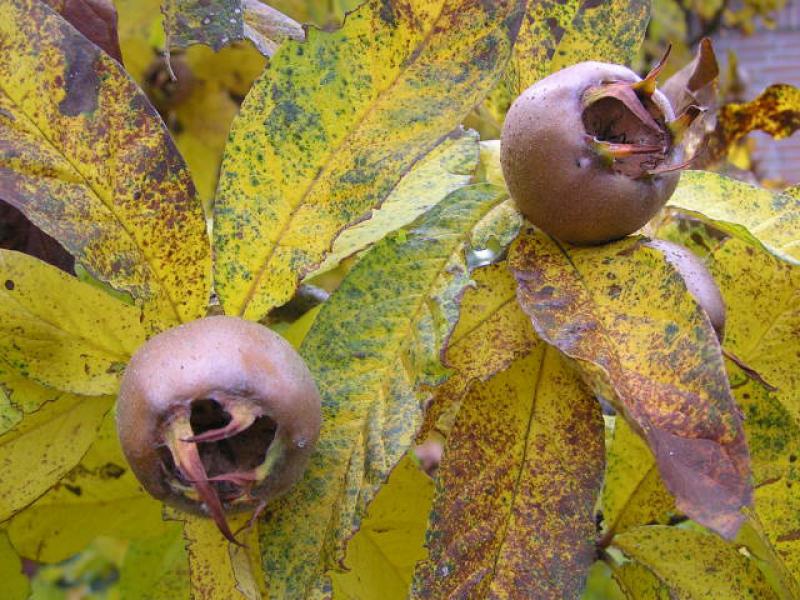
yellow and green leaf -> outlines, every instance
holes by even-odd
[[[800,215],[800,198],[789,193],[776,193],[711,172],[701,171],[689,171],[683,173],[679,184],[668,205],[671,209],[687,213],[702,220],[711,221],[714,226],[729,234],[743,239],[760,243],[778,256],[800,262],[800,246],[798,242]]]
[[[82,550],[95,538],[102,535],[131,540],[163,535],[170,526],[161,519],[161,504],[144,492],[128,466],[119,445],[113,412],[108,412],[94,441],[81,461],[50,490],[13,518],[8,525],[8,532],[12,542],[22,556],[42,562],[59,562]],[[100,398],[89,401],[99,402]]]
[[[408,596],[415,564],[425,557],[424,539],[433,496],[433,481],[407,455],[397,466],[370,506],[359,530],[349,542],[344,563],[348,571],[344,573],[332,573],[333,594],[336,599],[359,600],[369,598],[380,598],[384,600],[406,600]]]
[[[661,253],[646,246],[642,238],[631,237],[599,247],[565,247],[532,228],[520,236],[510,252],[510,263],[518,283],[517,298],[540,336],[576,360],[598,394],[613,402],[617,408],[646,439],[657,459],[661,475],[681,512],[726,536],[734,536],[744,518],[739,509],[751,503],[750,469],[742,422],[731,395],[720,348],[708,318],[687,291],[682,279]]]
[[[0,579],[3,583],[3,595],[6,600],[24,600],[29,598],[30,590],[30,584],[28,578],[22,571],[22,561],[4,531],[0,529]]]
[[[96,47],[44,4],[35,0],[14,0],[0,4],[0,37],[5,41],[0,61],[0,136],[6,141],[0,154],[0,195],[68,249],[93,275],[131,294],[145,305],[147,320],[157,329],[204,315],[209,294],[210,254],[202,211],[184,163],[154,109],[118,63]]]
[[[68,392],[86,395],[115,394],[126,362],[144,341],[145,332],[140,322],[141,311],[114,298],[110,295],[30,256],[16,252],[0,250],[0,352],[4,361],[20,375],[52,388]]]
[[[468,231],[504,197],[503,190],[484,184],[457,189],[409,228],[403,239],[391,235],[375,245],[355,266],[319,313],[300,350],[314,376],[323,398],[323,426],[319,441],[304,479],[265,513],[261,523],[261,542],[270,595],[282,598],[306,598],[326,585],[325,571],[336,567],[343,557],[345,543],[359,524],[371,498],[412,443],[420,422],[428,388],[441,383],[448,375],[439,358],[457,317],[461,293],[469,281],[464,254]]]
[[[119,593],[122,598],[136,598],[144,600],[189,600],[189,572],[181,526],[175,523],[172,528],[167,528],[162,535],[133,541],[128,546],[119,574]]]
[[[478,162],[479,147],[476,133],[459,129],[447,137],[426,156],[419,160],[398,183],[380,207],[368,219],[345,230],[335,241],[331,252],[320,266],[305,278],[308,279],[335,267],[343,260],[382,238],[389,233],[406,226],[453,191],[470,183]]]
[[[640,563],[631,561],[614,568],[613,577],[625,594],[625,598],[640,600],[672,600],[669,588],[660,581],[652,571]]]
[[[449,438],[439,474],[428,540],[429,558],[418,567],[415,584],[415,598],[488,597],[561,598],[578,597],[596,555],[594,506],[602,483],[604,464],[604,427],[598,403],[581,382],[579,376],[556,349],[541,343],[535,350],[485,382],[478,382],[466,393]]]
[[[371,0],[349,15],[342,29],[329,33],[311,29],[306,43],[285,42],[246,98],[232,129],[223,164],[215,210],[216,288],[227,313],[257,319],[290,299],[300,280],[320,262],[341,230],[363,218],[369,210],[378,207],[412,166],[437,145],[496,82],[510,53],[521,15],[521,0],[478,3],[462,0],[387,2]]]
[[[722,598],[735,598],[761,600],[777,597],[754,562],[740,552],[734,544],[728,543],[714,535],[699,531],[661,526],[649,526],[631,530],[615,538],[614,545],[621,550],[630,558],[647,567],[669,590],[670,598],[698,600],[716,600]]]

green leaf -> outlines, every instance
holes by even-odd
[[[170,527],[161,536],[132,541],[129,545],[120,572],[119,593],[122,598],[135,598],[141,600],[159,600],[167,598],[174,600],[184,600],[189,598],[189,573],[182,529],[177,523]]]
[[[30,585],[27,576],[23,573],[21,559],[11,544],[5,532],[0,529],[0,579],[3,583],[3,595],[6,600],[23,600],[29,597],[30,589]]]
[[[439,358],[458,313],[459,298],[469,280],[463,253],[468,230],[503,198],[503,191],[485,184],[462,188],[447,197],[409,229],[403,241],[391,235],[378,243],[359,261],[319,313],[300,350],[314,376],[323,398],[323,428],[304,480],[267,511],[261,523],[262,553],[271,596],[282,598],[305,598],[326,584],[325,571],[336,566],[344,555],[344,544],[358,526],[369,501],[414,440],[428,388],[440,383],[447,376]]]
[[[84,397],[67,394],[61,394],[29,414],[14,428],[0,436],[0,522],[7,519],[34,501],[56,484],[79,462],[94,440],[98,430],[113,401],[107,397]]]
[[[128,467],[119,445],[113,413],[108,412],[93,443],[79,464],[63,477],[57,485],[12,519],[8,527],[9,536],[21,555],[38,561],[50,563],[61,561],[80,551],[99,535],[133,540],[162,535],[169,526],[161,519],[161,504],[144,492]]]
[[[521,0],[477,3],[465,0],[414,0],[390,2],[371,0],[348,16],[343,28],[331,33],[311,29],[306,43],[286,42],[275,55],[265,75],[254,85],[234,123],[223,163],[215,209],[216,288],[227,314],[257,319],[290,299],[299,281],[320,262],[341,230],[363,218],[369,210],[380,205],[408,170],[445,137],[496,82],[510,53],[521,15]]]
[[[661,526],[650,526],[632,530],[614,538],[614,545],[631,558],[647,567],[669,588],[671,598],[693,600],[729,598],[764,600],[776,597],[754,562],[739,552],[736,546],[725,542],[716,536],[697,531]]]
[[[427,555],[423,546],[429,513],[433,497],[433,482],[407,455],[397,466],[370,506],[359,530],[349,542],[344,563],[349,570],[345,573],[335,573],[331,575],[334,597],[355,600],[380,597],[384,600],[405,600],[408,596],[415,564]]]
[[[210,252],[201,208],[185,166],[156,111],[118,63],[77,32],[68,23],[38,0],[14,0],[0,4],[0,37],[4,43],[0,63],[0,197],[24,212],[36,225],[55,238],[95,276],[143,301],[148,321],[157,329],[204,315],[209,296]]]
[[[594,506],[602,483],[604,463],[604,426],[598,404],[566,360],[554,349],[542,343],[534,351],[488,381],[476,383],[464,397],[440,467],[428,541],[430,557],[418,567],[415,584],[415,598],[495,597],[562,598],[578,597],[596,555]]]
[[[370,218],[347,229],[335,240],[332,250],[320,267],[306,277],[308,279],[335,267],[343,260],[382,238],[387,234],[409,224],[453,191],[470,183],[478,162],[479,147],[476,132],[458,129],[413,166],[411,170],[400,180],[378,210],[374,210]]]
[[[679,184],[668,205],[672,209],[684,212],[702,220],[711,221],[716,228],[741,239],[759,243],[778,256],[795,262],[800,261],[800,245],[798,239],[800,216],[800,197],[785,193],[776,193],[711,172],[701,171],[689,171],[683,173]]]
[[[53,388],[73,393],[88,395],[115,394],[127,360],[145,340],[145,332],[140,322],[141,311],[118,300],[106,293],[32,257],[15,252],[0,249],[0,357],[21,375]]]
[[[648,442],[655,455],[663,479],[683,513],[726,536],[733,537],[744,519],[739,509],[751,503],[750,468],[741,417],[736,408],[729,387],[720,348],[708,318],[687,291],[682,279],[661,253],[645,245],[645,239],[633,237],[597,247],[565,247],[532,228],[520,236],[510,252],[510,263],[518,283],[517,298],[541,337],[575,360],[598,394],[611,401]]]

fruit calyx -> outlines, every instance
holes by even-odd
[[[586,89],[581,98],[583,124],[585,129],[587,142],[605,166],[614,172],[635,179],[644,178],[681,169],[687,166],[688,162],[681,162],[677,143],[684,132],[703,111],[700,107],[691,105],[671,121],[667,117],[672,111],[666,98],[656,90],[656,81],[671,51],[669,46],[663,57],[644,79],[637,81],[605,80]]]

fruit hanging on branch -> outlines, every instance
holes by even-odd
[[[668,100],[656,87],[656,80],[669,52],[643,80],[625,66],[595,62],[584,62],[568,67],[537,82],[518,97],[507,114],[501,137],[501,163],[508,189],[522,213],[534,224],[549,234],[567,242],[584,245],[599,244],[626,236],[643,226],[665,204],[677,185],[684,158],[679,142],[681,135],[703,110],[692,104],[676,117]]]
[[[257,515],[269,501],[285,492],[302,474],[319,434],[321,423],[321,402],[318,390],[303,360],[287,342],[270,330],[258,324],[233,317],[214,316],[181,325],[153,337],[138,350],[125,371],[117,403],[117,427],[123,450],[136,476],[151,495],[180,509],[212,517],[228,540],[236,542],[224,515],[254,509]]]

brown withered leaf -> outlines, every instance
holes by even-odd
[[[465,396],[441,465],[428,538],[429,558],[417,566],[414,598],[526,598],[555,599],[578,598],[595,555],[595,534],[594,506],[602,481],[604,465],[604,427],[599,406],[566,359],[547,344],[539,344],[535,350],[485,382],[477,382]]]
[[[660,89],[667,97],[676,114],[680,114],[685,108],[692,104],[709,108],[714,106],[716,95],[716,85],[719,74],[719,68],[710,38],[703,38],[700,43],[695,58],[667,80]]]
[[[750,468],[741,415],[733,401],[719,344],[707,316],[691,297],[677,272],[667,263],[661,253],[644,245],[645,238],[632,237],[599,247],[565,248],[544,234],[529,227],[511,248],[509,262],[518,282],[518,299],[540,336],[580,363],[584,376],[602,396],[609,398],[650,445],[659,465],[660,472],[680,511],[726,537],[734,537],[742,522],[741,507],[751,504]]]
[[[697,169],[722,159],[733,144],[752,131],[760,130],[777,139],[782,139],[790,136],[800,128],[800,88],[787,84],[776,84],[768,87],[756,98],[750,102],[725,104],[718,110],[716,127],[706,138],[704,142],[705,151],[693,163]]]
[[[88,39],[121,64],[123,63],[117,30],[117,12],[111,0],[43,0]]]

